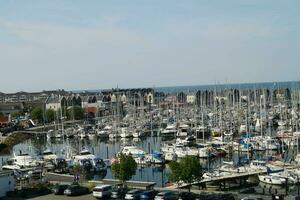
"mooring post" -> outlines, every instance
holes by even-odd
[[[288,194],[288,178],[285,178],[285,183],[286,195]]]
[[[108,145],[107,146],[106,144],[106,156],[108,160],[109,158]]]
[[[297,174],[297,185],[298,195],[299,197],[299,176]]]
[[[150,150],[150,142],[148,142],[148,153],[150,154],[151,153]]]

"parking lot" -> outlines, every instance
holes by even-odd
[[[92,194],[83,195],[79,196],[73,196],[71,197],[63,195],[59,195],[49,194],[50,195],[46,195],[33,198],[27,198],[25,199],[40,200],[68,200],[72,199],[73,200],[73,199],[84,200],[90,200],[95,199],[92,195]],[[4,198],[4,200],[26,200],[23,198]]]

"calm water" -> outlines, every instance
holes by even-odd
[[[92,153],[104,159],[111,158],[119,152],[122,146],[126,145],[133,144],[146,151],[146,152],[159,151],[162,140],[160,137],[151,137],[143,139],[130,139],[124,140],[120,139],[112,141],[108,140],[100,140],[99,138],[95,137],[87,139],[65,139],[47,140],[46,137],[41,137],[34,140],[28,140],[23,143],[16,145],[13,149],[14,154],[20,154],[20,152],[27,153],[32,156],[36,156],[40,155],[42,151],[46,149],[50,149],[57,155],[66,157],[74,155],[83,148],[89,148]],[[162,186],[167,182],[167,176],[168,166],[146,166],[144,167],[138,167],[137,171],[135,176],[133,176],[132,180],[147,181],[156,182],[158,186]],[[95,174],[92,178],[96,180],[104,178],[113,178],[112,173],[110,169],[108,169],[107,172],[100,174]],[[3,161],[10,157],[6,156]]]
[[[132,144],[137,146],[147,152],[160,151],[160,147],[164,142],[161,137],[150,137],[142,139],[125,139],[127,140],[120,139],[112,141],[108,140],[102,140],[96,137],[84,139],[65,139],[47,140],[46,136],[42,136],[33,140],[29,140],[17,145],[12,149],[15,154],[20,154],[20,152],[27,153],[33,156],[38,156],[46,149],[51,149],[56,155],[67,157],[77,154],[81,149],[85,147],[89,148],[92,153],[104,159],[111,158],[119,152],[122,146]],[[257,152],[249,155],[245,152],[238,154],[236,152],[223,158],[205,159],[200,160],[202,167],[206,170],[212,170],[221,166],[223,160],[230,161],[234,160],[235,164],[248,158],[253,159],[258,159],[265,158],[271,155],[280,155],[279,152],[273,151],[267,151],[265,152]],[[167,175],[169,172],[168,165],[163,166],[152,166],[138,167],[136,174],[131,180],[156,182],[158,186],[164,186],[167,181]],[[98,180],[104,178],[113,178],[112,172],[109,168],[105,173],[92,175],[91,179]],[[290,150],[286,156],[286,160],[296,153],[296,150]],[[2,160],[6,160],[13,155],[8,156],[3,156],[0,160],[0,165]]]
[[[196,92],[199,90],[211,90],[218,89],[216,90],[231,89],[270,89],[287,88],[291,89],[295,88],[299,88],[300,84],[300,82],[298,81],[290,81],[286,82],[274,82],[254,83],[249,83],[225,84],[221,84],[217,83],[217,84],[206,85],[202,85],[182,86],[158,87],[154,88],[156,90],[154,91],[170,93],[185,92]]]

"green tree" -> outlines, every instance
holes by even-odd
[[[193,156],[186,156],[178,162],[173,161],[170,164],[171,173],[169,175],[169,180],[178,183],[176,184],[180,184],[182,182],[186,183],[190,185],[192,183],[200,180],[202,176],[202,168],[199,161],[197,157]],[[190,192],[190,186],[188,189],[189,189]]]
[[[18,118],[23,115],[25,114],[21,111],[17,112],[15,112],[11,114],[11,116],[13,119]]]
[[[43,109],[40,107],[36,107],[31,111],[30,115],[33,120],[37,120],[39,123],[43,122]]]
[[[124,182],[131,179],[133,175],[135,175],[137,167],[137,164],[131,155],[128,155],[120,154],[118,161],[112,164],[112,171],[115,177],[116,178],[122,181],[123,185],[126,183]]]
[[[0,117],[3,117],[4,115],[1,111],[0,113]]]
[[[54,121],[55,117],[55,111],[52,109],[47,109],[46,112],[46,118],[48,123]]]
[[[74,107],[69,108],[67,114],[67,118],[70,120],[76,119],[74,120],[80,120],[84,118],[84,112],[82,108],[78,106],[74,106]]]

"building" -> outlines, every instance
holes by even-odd
[[[50,96],[52,97],[48,97],[45,103],[46,110],[51,109],[55,111],[59,111],[57,110],[61,109],[61,101],[59,97],[57,96]]]
[[[8,115],[13,113],[17,113],[22,111],[24,107],[23,103],[13,102],[8,102],[4,103],[0,103],[0,112],[4,114],[4,115]]]
[[[84,112],[90,115],[91,116],[97,116],[101,109],[104,108],[104,105],[102,101],[103,100],[102,96],[96,95],[90,95],[92,96],[87,95],[87,96],[82,97],[81,107],[83,108]]]
[[[188,94],[190,95],[187,95],[186,99],[187,97],[187,103],[190,104],[194,104],[196,99],[196,96],[192,94]]]

